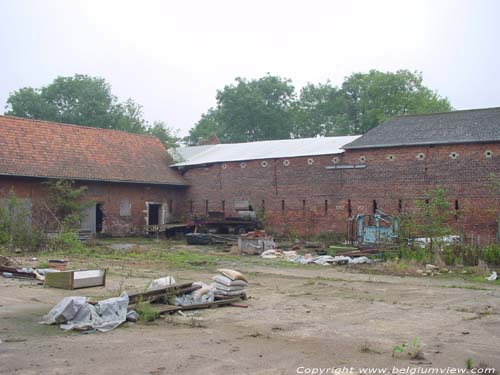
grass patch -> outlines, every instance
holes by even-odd
[[[139,320],[147,322],[151,322],[158,318],[159,315],[157,311],[152,307],[150,303],[140,302],[139,302],[136,307],[135,309],[139,315]]]

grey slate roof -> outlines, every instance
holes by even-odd
[[[495,141],[500,141],[500,107],[492,108],[456,111],[441,113],[404,116],[392,119],[372,129],[359,138],[343,147],[345,149],[376,148],[418,145],[445,144],[473,143]]]

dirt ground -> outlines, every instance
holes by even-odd
[[[457,277],[399,277],[364,273],[363,268],[350,271],[343,267],[302,266],[298,267],[278,267],[256,260],[250,263],[231,260],[230,266],[245,273],[250,280],[248,308],[226,307],[201,310],[182,316],[177,314],[149,323],[126,323],[111,332],[88,334],[65,332],[55,326],[40,325],[39,320],[65,295],[83,295],[101,297],[115,295],[121,287],[130,292],[143,290],[152,278],[168,274],[161,266],[138,262],[129,263],[127,268],[110,260],[102,260],[111,270],[107,286],[74,291],[68,291],[44,287],[28,281],[0,278],[0,374],[283,374],[294,374],[304,371],[303,367],[330,368],[353,367],[356,374],[360,367],[464,367],[468,357],[477,365],[500,368],[500,286],[483,283],[469,282]],[[179,281],[209,281],[214,274],[213,268],[167,270]],[[421,338],[422,359],[413,359],[405,352],[392,356],[395,345],[411,342],[416,337]]]

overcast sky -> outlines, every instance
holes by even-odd
[[[113,93],[123,100],[130,97],[143,105],[146,120],[164,120],[172,127],[180,128],[182,136],[215,101],[216,90],[233,81],[235,77],[258,78],[268,72],[292,79],[297,89],[308,82],[323,82],[328,79],[338,85],[349,73],[372,70],[393,71],[403,68],[424,72],[424,84],[448,97],[456,109],[500,106],[500,1],[493,0],[373,1],[346,1],[210,0],[191,1],[29,0],[0,0],[0,114],[10,91],[26,86],[37,87],[48,84],[58,75],[85,74],[104,77],[112,85]]]

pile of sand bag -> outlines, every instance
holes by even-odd
[[[246,287],[248,286],[248,282],[244,275],[238,271],[226,269],[218,269],[219,274],[216,275],[211,279],[215,282],[211,285],[215,288],[215,297],[218,298],[242,297],[245,298],[246,296]]]

